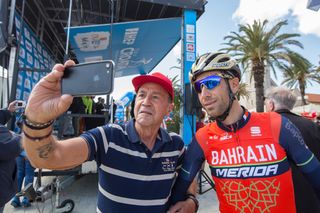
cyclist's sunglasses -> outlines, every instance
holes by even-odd
[[[197,93],[201,93],[203,87],[204,85],[207,89],[211,90],[218,86],[220,84],[222,77],[215,75],[211,76],[209,76],[205,78],[195,82],[194,84],[194,88]]]

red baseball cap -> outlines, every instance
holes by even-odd
[[[173,89],[172,82],[169,78],[158,72],[156,72],[154,73],[145,75],[141,75],[136,77],[132,79],[132,83],[137,93],[138,90],[143,84],[148,83],[155,83],[160,85],[161,86],[168,92],[172,99],[174,98],[174,91]]]

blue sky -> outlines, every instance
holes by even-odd
[[[252,23],[254,19],[268,19],[270,26],[279,20],[288,19],[289,24],[283,28],[283,32],[292,33],[298,33],[302,35],[297,39],[304,45],[304,49],[294,49],[300,53],[315,65],[319,65],[320,57],[320,11],[316,12],[310,10],[306,8],[307,0],[230,0],[226,1],[216,0],[209,0],[205,8],[205,13],[197,20],[197,53],[200,54],[208,52],[216,51],[223,47],[223,38],[232,31],[238,31],[238,23]],[[171,77],[181,74],[178,69],[169,69],[177,64],[177,58],[180,52],[180,42],[164,59],[154,70],[161,72]],[[127,90],[133,90],[130,80],[133,77],[123,77],[115,80],[115,86],[113,95],[116,99],[121,97]],[[307,93],[316,93],[320,94],[320,86],[315,83],[312,86],[308,85],[307,89]],[[277,82],[280,83],[282,79],[280,71],[276,74],[278,78]]]

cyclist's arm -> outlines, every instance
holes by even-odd
[[[176,182],[173,188],[171,200],[173,204],[179,201],[185,200],[188,188],[194,179],[197,173],[200,169],[205,158],[204,153],[200,146],[195,138],[193,138],[192,142],[189,144],[184,157],[184,161]]]
[[[310,183],[313,187],[320,201],[320,163],[304,142],[303,138],[300,132],[294,124],[289,120],[282,115],[282,119],[279,139],[280,143],[286,151],[288,156],[292,159],[297,166],[304,174]]]

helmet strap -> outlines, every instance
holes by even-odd
[[[227,78],[224,78],[225,81],[227,85],[228,89],[229,103],[227,108],[224,112],[224,113],[216,117],[217,120],[220,121],[224,121],[226,119],[230,112],[233,102],[235,99],[235,95],[232,91],[230,86],[229,81]]]

